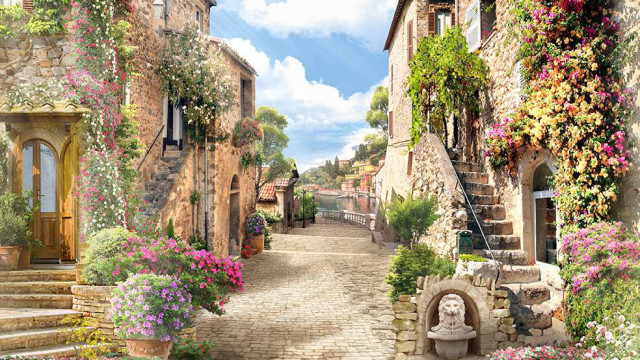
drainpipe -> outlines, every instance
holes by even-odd
[[[204,181],[204,236],[205,250],[209,250],[209,239],[208,235],[209,231],[208,210],[209,212],[208,203],[208,143],[208,131],[205,134],[205,142],[204,165],[205,170],[204,173],[205,178]]]

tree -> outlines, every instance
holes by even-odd
[[[396,200],[387,210],[387,218],[390,225],[400,237],[405,245],[408,245],[411,249],[418,242],[420,238],[427,234],[429,228],[440,216],[436,213],[437,207],[436,198],[432,195],[426,197],[415,199],[411,197],[404,201]]]
[[[287,118],[272,107],[261,106],[256,112],[256,120],[260,123],[260,127],[263,132],[263,140],[257,144],[257,153],[256,157],[258,165],[256,188],[256,198],[264,185],[281,177],[289,176],[293,168],[293,160],[285,158],[283,151],[288,146],[289,138],[284,131],[288,124]],[[268,169],[263,174],[263,166]]]
[[[355,159],[358,160],[365,160],[367,157],[367,153],[366,148],[364,144],[360,144],[358,148],[358,150],[357,154],[359,154],[359,158]]]
[[[342,173],[342,169],[341,169],[338,156],[336,156],[334,162],[334,170],[336,174],[336,176],[341,174]]]
[[[370,106],[370,110],[368,110],[366,116],[366,120],[372,128],[378,128],[385,132],[387,131],[388,127],[388,105],[389,89],[386,87],[380,86],[375,89]]]

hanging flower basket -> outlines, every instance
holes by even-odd
[[[245,118],[235,124],[234,131],[234,143],[237,147],[241,147],[252,143],[256,141],[262,140],[263,134],[258,122],[250,118]]]

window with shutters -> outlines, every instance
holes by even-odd
[[[482,0],[482,9],[481,18],[482,42],[486,41],[494,30],[497,18],[496,11],[496,0]]]
[[[434,13],[435,19],[435,34],[440,36],[444,35],[446,28],[451,27],[451,12],[447,10],[439,10]]]
[[[407,25],[407,57],[408,61],[412,61],[413,59],[414,50],[413,29],[413,20],[411,20]]]
[[[482,42],[481,31],[481,11],[480,0],[473,0],[469,6],[466,11],[465,17],[466,27],[466,35],[467,43],[469,51],[474,51],[480,47]]]
[[[393,138],[393,111],[390,111],[388,115],[388,129],[389,137],[392,138]]]
[[[7,6],[9,6],[22,5],[22,0],[0,0],[0,5]]]

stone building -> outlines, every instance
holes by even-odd
[[[434,7],[432,3],[400,0],[387,42],[390,58],[390,117],[390,134],[396,136],[399,129],[409,129],[411,105],[402,92],[408,72],[406,62],[415,46],[406,34],[420,37],[440,34],[441,20],[449,21],[442,11],[449,11],[450,24],[461,24],[470,50],[478,53],[488,67],[489,84],[486,96],[481,98],[481,112],[465,111],[464,118],[448,122],[447,146],[434,134],[424,134],[413,152],[411,191],[414,197],[426,193],[435,195],[438,200],[441,218],[433,226],[428,237],[423,239],[444,256],[456,255],[459,230],[473,230],[473,244],[476,253],[500,261],[500,283],[509,295],[509,308],[518,336],[506,336],[513,346],[549,343],[564,338],[563,326],[557,315],[561,312],[563,284],[558,275],[557,254],[559,236],[556,226],[557,213],[553,201],[554,192],[545,179],[555,172],[554,159],[548,151],[527,152],[520,161],[515,175],[491,168],[483,153],[484,136],[493,124],[514,112],[520,103],[523,80],[517,60],[518,41],[508,41],[508,23],[512,15],[510,11],[511,1],[462,0],[448,3],[448,9]],[[624,180],[621,195],[617,203],[614,218],[624,221],[633,232],[640,233],[640,212],[637,205],[640,198],[640,178],[635,165]],[[640,23],[640,6],[637,1],[617,1],[624,31],[638,30]],[[385,167],[394,162],[396,169],[386,171],[382,189],[383,202],[395,180],[388,181],[387,177],[397,175],[399,166],[409,160],[393,155],[399,153],[390,145],[397,142],[391,138]],[[630,141],[639,141],[640,135],[639,101],[635,97],[635,116],[628,125]],[[626,86],[638,91],[638,65],[625,69]],[[497,277],[497,271],[485,272],[482,276]],[[640,154],[635,147],[630,150],[635,160]]]
[[[78,159],[82,157],[83,148],[81,119],[84,108],[62,101],[9,108],[6,94],[18,84],[37,84],[49,81],[63,81],[74,63],[73,48],[66,35],[36,37],[22,36],[14,40],[0,41],[0,131],[9,137],[11,145],[11,187],[19,192],[30,173],[23,165],[29,163],[39,175],[31,186],[52,196],[37,218],[42,219],[35,229],[48,246],[39,256],[46,260],[74,260],[78,258],[79,228],[78,205],[74,197],[76,176],[79,170]],[[204,234],[204,200],[193,206],[189,198],[197,190],[204,194],[203,149],[197,151],[185,133],[180,111],[168,101],[161,89],[161,80],[156,71],[161,59],[166,33],[181,30],[188,25],[197,27],[204,37],[209,35],[211,7],[216,5],[216,0],[171,0],[166,2],[165,13],[159,20],[154,17],[151,0],[134,0],[135,12],[127,19],[131,24],[128,41],[135,49],[136,76],[131,77],[125,102],[135,106],[140,139],[148,153],[141,161],[139,171],[143,184],[142,195],[149,204],[143,216],[158,218],[158,226],[164,228],[172,218],[176,233],[186,239],[197,232]],[[243,224],[253,206],[255,169],[243,172],[239,163],[240,150],[227,142],[209,152],[209,248],[227,256],[230,238],[237,242],[243,239]],[[237,86],[236,92],[237,106],[223,117],[220,126],[229,132],[242,117],[253,117],[255,106],[255,70],[233,50],[218,39],[210,38],[212,51],[221,53]],[[31,3],[25,0],[25,8]]]
[[[258,198],[257,208],[265,210],[274,213],[282,215],[281,228],[283,229],[287,229],[294,226],[295,222],[296,209],[295,198],[295,185],[298,181],[298,177],[292,177],[288,179],[280,179],[274,182],[265,184],[260,190]]]

